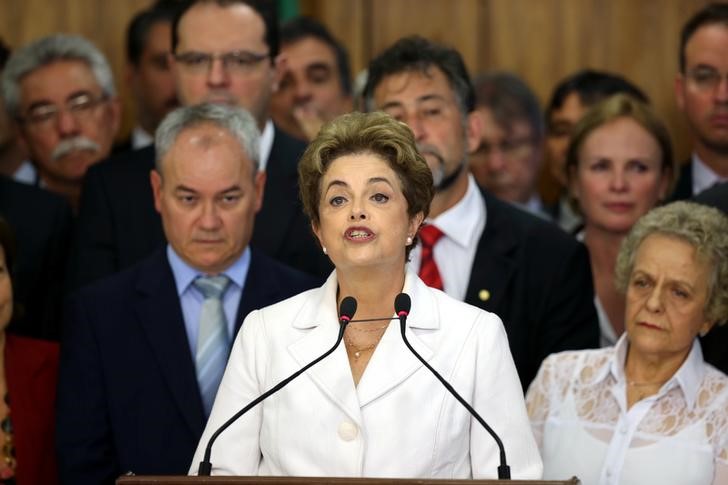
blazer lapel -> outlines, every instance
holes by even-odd
[[[395,318],[390,324],[375,350],[359,383],[357,391],[360,406],[363,407],[386,393],[403,382],[424,365],[411,353],[402,339],[399,320]],[[410,295],[412,305],[405,332],[408,340],[414,349],[428,362],[435,351],[420,337],[439,329],[439,323],[437,309],[432,296],[427,288],[412,272],[408,272],[405,281],[404,292]]]
[[[465,301],[488,311],[500,314],[499,310],[505,302],[503,297],[516,268],[513,254],[518,245],[518,241],[501,209],[504,204],[483,191],[487,214],[486,225],[477,248],[466,295]]]
[[[289,346],[289,351],[298,364],[302,367],[320,356],[335,343],[339,328],[336,302],[337,274],[333,273],[318,293],[320,298],[311,300],[300,313],[293,326],[302,329],[309,329],[302,338]],[[311,368],[306,373],[327,397],[339,407],[355,422],[361,424],[362,420],[360,406],[353,380],[346,351],[342,342],[332,354]]]
[[[205,420],[193,362],[191,356],[175,282],[164,251],[160,250],[144,269],[140,271],[140,277],[137,286],[138,298],[135,309],[143,331],[146,335],[157,361],[161,372],[176,405],[182,413],[186,424],[195,436],[200,436],[204,428]]]

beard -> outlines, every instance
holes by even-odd
[[[455,182],[466,165],[466,158],[463,158],[452,173],[448,174],[446,170],[446,162],[443,156],[437,148],[428,144],[418,143],[417,148],[420,153],[426,160],[431,170],[433,179],[433,185],[436,192],[441,192],[447,189]]]

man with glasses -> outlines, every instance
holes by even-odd
[[[3,97],[9,114],[18,121],[20,133],[28,147],[31,159],[37,170],[36,184],[64,196],[75,210],[78,206],[82,180],[88,168],[109,155],[120,121],[120,105],[116,95],[112,73],[107,61],[98,49],[88,41],[78,36],[59,34],[40,39],[16,51],[7,62],[2,78]]]
[[[275,1],[198,0],[184,5],[172,24],[172,52],[170,62],[181,104],[187,106],[207,102],[237,105],[246,108],[254,117],[261,134],[261,169],[266,176],[263,204],[257,216],[251,244],[279,261],[312,274],[323,276],[331,270],[330,263],[317,246],[298,200],[297,162],[305,147],[304,143],[294,139],[277,129],[269,119],[268,110],[270,98],[279,80],[278,39]],[[154,208],[148,174],[153,167],[154,149],[150,147],[111,161],[90,171],[84,189],[77,242],[74,254],[72,285],[80,286],[129,266],[153,252],[164,241],[160,219]]]
[[[537,179],[542,160],[544,133],[542,113],[536,96],[526,84],[514,74],[503,72],[493,72],[482,75],[475,80],[476,111],[482,124],[482,129],[478,148],[469,157],[470,169],[479,185],[485,188],[502,200],[513,203],[526,210],[542,217],[548,217],[536,189]]]
[[[728,4],[718,3],[707,6],[698,12],[684,25],[680,40],[679,63],[680,71],[676,78],[675,89],[678,108],[684,113],[693,138],[693,153],[690,160],[683,166],[673,199],[682,199],[691,197],[719,182],[728,180],[728,56]]]

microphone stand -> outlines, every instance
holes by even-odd
[[[212,446],[220,434],[224,431],[238,419],[258,404],[270,396],[278,391],[311,367],[325,358],[336,350],[343,338],[345,330],[351,320],[356,308],[356,303],[354,299],[354,310],[345,314],[343,313],[344,304],[342,301],[342,314],[340,317],[340,329],[335,343],[332,347],[319,357],[309,363],[255,399],[235,414],[219,427],[211,436],[206,447],[203,459],[199,465],[198,472],[198,476],[211,476],[212,464],[210,463]]]
[[[399,317],[401,334],[405,344],[413,354],[472,415],[494,439],[499,449],[500,459],[500,464],[498,467],[498,478],[502,480],[510,479],[510,467],[507,465],[504,445],[499,437],[495,432],[475,410],[472,406],[463,399],[455,390],[411,345],[406,336],[406,322],[411,304],[409,296],[404,293],[400,293],[395,300],[395,311]]]

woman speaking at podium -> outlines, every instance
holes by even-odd
[[[406,265],[409,253],[416,243],[419,228],[427,215],[434,190],[431,171],[418,151],[410,128],[381,113],[352,113],[327,124],[305,152],[299,166],[299,182],[304,209],[323,250],[336,266],[324,285],[248,315],[235,342],[211,415],[190,469],[195,473],[211,435],[238,410],[334,346],[339,332],[338,306],[345,297],[354,297],[358,304],[354,319],[346,329],[342,344],[330,355],[251,410],[220,434],[211,451],[212,474],[224,475],[270,475],[429,478],[496,478],[500,453],[493,439],[405,346],[393,311],[395,296],[405,291],[412,301],[405,333],[413,347],[473,406],[503,440],[513,478],[541,478],[542,465],[526,414],[523,396],[502,324],[497,316],[448,297],[445,293],[426,286]]]

